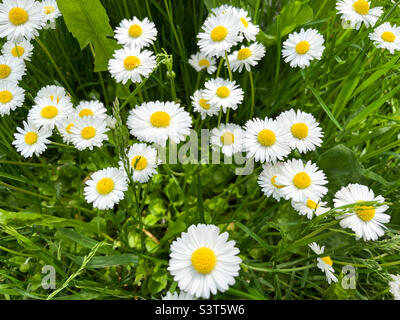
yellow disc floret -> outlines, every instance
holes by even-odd
[[[10,102],[12,100],[13,96],[11,92],[7,90],[5,90],[0,92],[0,103],[4,103],[3,104]]]
[[[324,256],[326,257],[322,257],[321,260],[325,263],[331,266],[333,265],[333,263],[330,257],[331,256]]]
[[[43,7],[44,13],[46,14],[50,14],[54,12],[55,11],[55,7],[51,5],[47,5]]]
[[[106,195],[113,191],[114,189],[114,181],[110,178],[104,178],[100,180],[99,180],[96,186],[97,191],[102,195]]]
[[[217,42],[222,41],[225,39],[228,33],[228,29],[226,27],[222,26],[216,26],[211,32],[211,38],[212,40]]]
[[[54,106],[45,106],[41,111],[41,116],[44,118],[48,119],[52,119],[58,115],[58,109]]]
[[[248,29],[249,24],[248,23],[244,18],[240,18],[240,20],[246,29],[247,27]]]
[[[140,25],[136,24],[135,24],[131,26],[130,27],[128,32],[131,37],[136,38],[140,37],[142,35],[143,31],[142,27]]]
[[[202,59],[198,61],[200,62],[198,63],[200,67],[204,67],[204,66],[208,67],[210,66],[210,62],[206,59]]]
[[[209,101],[205,99],[200,99],[199,104],[202,108],[206,110],[210,109],[211,105],[210,107],[210,104],[206,103]]]
[[[355,211],[358,217],[362,220],[366,222],[367,222],[373,219],[375,215],[376,211],[374,207],[372,206],[366,206],[360,205],[362,206],[357,206],[355,207]],[[356,202],[363,202],[360,200]]]
[[[305,54],[309,51],[310,47],[310,43],[307,41],[300,41],[296,46],[296,52],[299,54]]]
[[[139,171],[145,169],[147,166],[147,159],[139,154],[132,159],[131,164],[132,168]]]
[[[353,5],[354,10],[358,13],[362,15],[365,15],[369,13],[369,9],[370,9],[369,3],[365,0],[357,0]]]
[[[297,123],[293,125],[292,124],[291,131],[293,135],[293,136],[299,139],[303,139],[307,137],[308,136],[308,132],[309,130],[307,125],[303,123]]]
[[[195,270],[202,274],[207,274],[211,272],[214,268],[216,263],[216,257],[214,252],[210,249],[205,247],[201,247],[193,252],[191,259],[192,264]]]
[[[140,66],[141,62],[141,61],[138,57],[134,56],[128,56],[128,57],[124,59],[124,66],[126,70],[133,70]]]
[[[220,139],[222,143],[222,144],[227,145],[232,145],[234,142],[234,134],[230,132],[226,132],[222,135],[221,135]]]
[[[303,172],[298,172],[293,179],[293,184],[299,189],[304,189],[308,188],[311,184],[311,179],[309,175],[307,173]]]
[[[4,64],[0,64],[0,79],[4,79],[8,77],[9,76],[11,72],[11,68],[8,65]]]
[[[310,199],[308,199],[306,204],[308,208],[313,209],[311,210],[316,210],[318,208],[318,204],[314,201]]]
[[[276,184],[276,180],[277,176],[273,176],[271,179],[271,183],[275,188],[280,189],[284,187],[284,185],[278,185]]]
[[[82,117],[89,116],[93,116],[94,114],[92,110],[90,109],[83,109],[79,112],[79,116]]]
[[[11,53],[14,57],[21,57],[24,53],[24,48],[21,46],[17,45],[12,48]]]
[[[36,143],[38,139],[38,137],[37,133],[33,132],[30,132],[26,133],[26,134],[24,138],[26,144],[31,145],[32,145]]]
[[[82,138],[86,139],[87,140],[92,139],[96,134],[96,129],[94,127],[90,126],[89,126],[82,129],[81,134]]]
[[[243,48],[238,51],[237,58],[240,60],[244,60],[250,57],[252,54],[251,50],[248,48]]]
[[[223,98],[225,98],[229,96],[230,95],[230,91],[228,87],[224,86],[222,86],[218,88],[216,92],[218,97]]]
[[[18,26],[19,25],[21,25],[27,22],[29,17],[27,11],[21,8],[17,7],[16,8],[12,8],[9,12],[8,16],[11,23]]]
[[[75,124],[71,123],[67,125],[66,129],[65,129],[67,133],[71,134],[71,129],[74,125]]]
[[[386,41],[384,42],[389,42],[391,43],[395,41],[396,37],[393,32],[388,31],[384,31],[386,32],[383,32],[381,36],[382,40]]]
[[[258,141],[262,146],[269,147],[275,144],[276,140],[276,136],[274,132],[268,129],[262,129],[258,134],[258,138],[257,136]]]
[[[171,119],[170,115],[166,112],[162,111],[159,111],[155,112],[151,115],[150,120],[151,124],[155,127],[168,127],[170,123]]]

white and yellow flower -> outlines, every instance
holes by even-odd
[[[116,28],[115,33],[115,38],[119,44],[126,46],[130,46],[139,50],[146,47],[151,46],[154,42],[156,38],[157,34],[157,30],[153,22],[150,22],[146,16],[141,22],[137,17],[133,17],[131,20],[125,19],[121,21],[120,25]]]
[[[56,126],[61,135],[64,142],[68,144],[72,142],[71,128],[72,128],[79,117],[76,112],[75,109],[73,112],[68,115],[68,116],[57,121]]]
[[[229,123],[227,124],[221,124],[218,128],[214,128],[211,132],[211,143],[214,148],[222,151],[223,154],[229,157],[235,154],[243,151],[244,145],[244,131],[240,126],[236,124]]]
[[[317,266],[321,271],[325,273],[328,284],[329,284],[333,281],[334,282],[338,282],[337,278],[334,274],[334,270],[332,266],[333,264],[332,259],[328,256],[324,256],[322,257],[318,257],[317,260]],[[320,247],[316,242],[313,242],[308,245],[314,252],[315,254],[319,255],[323,255],[324,251],[324,246]]]
[[[11,82],[18,83],[22,78],[25,74],[26,70],[25,62],[24,64],[23,60],[15,59],[12,57],[0,56],[0,83],[9,82]]]
[[[11,82],[6,82],[4,83],[0,83],[0,116],[9,115],[10,111],[14,111],[16,108],[21,107],[24,101],[25,95],[25,90],[19,87]]]
[[[58,7],[56,0],[43,0],[41,3],[43,12],[45,16],[45,21],[47,22],[54,23],[56,19],[62,15],[61,12]]]
[[[251,44],[248,46],[242,46],[240,50],[234,52],[228,57],[231,69],[235,72],[236,71],[242,72],[243,67],[250,72],[252,67],[256,66],[260,60],[264,57],[265,53],[265,48],[263,45],[256,42]]]
[[[219,109],[215,104],[213,105],[209,104],[207,99],[204,98],[204,94],[203,90],[196,90],[191,98],[193,107],[194,107],[194,111],[199,112],[203,120],[208,116],[213,116],[218,114],[219,113]]]
[[[272,197],[278,201],[283,197],[281,190],[284,186],[276,184],[276,178],[281,174],[281,170],[283,163],[278,161],[276,164],[268,164],[270,163],[263,164],[263,170],[258,178],[258,183],[261,188],[263,193],[268,197]]]
[[[339,0],[336,4],[336,9],[341,16],[342,20],[346,21],[350,27],[358,30],[361,26],[363,22],[367,28],[371,26],[373,27],[383,12],[383,7],[370,8],[370,1],[364,0]]]
[[[300,215],[304,215],[308,217],[307,218],[311,220],[315,213],[315,217],[325,213],[329,211],[331,209],[328,207],[326,207],[327,203],[325,202],[319,201],[315,199],[308,199],[305,201],[300,201],[300,202],[291,200],[291,204],[292,206]]]
[[[107,132],[109,131],[104,120],[96,118],[91,116],[80,118],[79,116],[70,129],[71,135],[71,141],[76,148],[81,151],[86,149],[93,150],[93,147],[101,147],[103,144],[103,142],[108,140]]]
[[[35,98],[35,104],[39,100],[43,98],[50,98],[53,103],[58,103],[61,99],[65,99],[70,101],[70,97],[69,95],[63,87],[54,85],[49,85],[44,87],[39,90],[36,97]]]
[[[390,275],[392,279],[393,280],[389,282],[389,292],[394,296],[394,300],[400,300],[400,274],[396,275],[392,275],[394,274]]]
[[[368,37],[375,43],[376,47],[386,49],[392,54],[395,54],[395,51],[400,51],[400,28],[396,25],[391,26],[390,22],[386,22],[376,28]]]
[[[205,69],[207,70],[208,74],[210,74],[214,73],[217,69],[216,64],[216,60],[215,58],[210,56],[210,57],[200,52],[199,52],[195,54],[192,54],[188,62],[197,72],[199,72]]]
[[[2,54],[6,57],[10,57],[23,60],[26,61],[30,61],[32,56],[34,47],[33,46],[29,41],[24,39],[25,40],[19,41],[21,42],[8,41],[3,45],[2,50]]]
[[[205,84],[205,88],[203,91],[204,98],[207,100],[210,105],[215,105],[218,109],[222,108],[224,113],[229,108],[236,110],[243,100],[244,93],[240,86],[234,81],[225,80],[221,78],[217,78],[208,80]]]
[[[95,100],[91,100],[93,101],[82,101],[77,105],[76,109],[76,113],[77,113],[79,117],[92,116],[101,119],[105,120],[107,116],[106,111],[107,113],[107,111],[104,105],[101,101]]]

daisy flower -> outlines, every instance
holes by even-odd
[[[219,112],[219,108],[214,104],[215,105],[210,105],[206,99],[204,98],[204,94],[203,90],[196,90],[191,98],[192,102],[192,104],[194,107],[194,111],[199,112],[203,120],[207,117],[205,116],[210,116],[217,115]]]
[[[37,128],[34,124],[24,121],[23,123],[24,129],[18,127],[17,131],[14,135],[15,140],[12,143],[16,148],[19,153],[25,158],[32,157],[34,153],[37,157],[44,152],[47,148],[47,144],[51,144],[51,141],[47,139],[51,136],[52,132],[49,127],[45,127]]]
[[[25,64],[22,60],[13,58],[13,57],[0,56],[0,83],[8,82],[12,82],[16,83],[21,80],[24,75],[25,75],[26,69]]]
[[[71,141],[76,148],[81,151],[85,149],[93,150],[93,147],[100,147],[103,145],[103,141],[107,141],[108,137],[106,132],[110,130],[106,127],[106,123],[104,120],[88,116],[89,117],[78,118],[70,129],[71,135]]]
[[[0,83],[0,116],[9,115],[10,111],[14,111],[18,107],[22,106],[25,96],[25,90],[19,87],[13,83],[7,82],[3,82],[5,83]]]
[[[257,42],[252,44],[249,46],[242,46],[240,50],[236,51],[228,57],[230,65],[233,71],[237,71],[242,72],[243,67],[250,72],[252,67],[256,66],[260,60],[264,57],[265,53],[265,47]]]
[[[164,147],[167,140],[170,139],[176,143],[184,141],[189,134],[192,123],[192,118],[180,105],[174,102],[162,102],[157,101],[144,103],[138,107],[130,111],[127,121],[127,125],[130,130],[130,133],[139,139],[151,143],[157,143]]]
[[[392,279],[393,280],[389,282],[389,290],[393,295],[395,300],[400,300],[400,275],[390,275]]]
[[[120,25],[116,28],[115,33],[115,38],[119,44],[126,46],[130,46],[139,50],[145,47],[152,45],[157,35],[157,30],[153,22],[150,22],[147,17],[141,21],[134,16],[132,20],[125,19],[121,21]]]
[[[219,108],[222,108],[224,113],[226,112],[228,108],[235,110],[239,107],[237,106],[242,103],[244,94],[243,90],[237,85],[235,81],[230,81],[219,78],[208,80],[205,84],[205,89],[203,90],[204,98],[208,101],[210,105],[215,105]]]
[[[199,52],[195,54],[192,54],[188,62],[197,72],[199,72],[205,69],[206,69],[209,74],[210,74],[214,73],[217,69],[216,65],[216,61],[214,57],[210,57],[200,52]]]
[[[235,283],[234,277],[238,276],[242,260],[238,257],[239,251],[235,246],[235,240],[227,241],[229,236],[227,232],[220,234],[219,228],[214,225],[209,225],[199,224],[190,226],[187,232],[182,233],[180,237],[172,243],[168,270],[178,283],[179,288],[199,298],[209,299],[211,292],[214,296],[218,291],[224,292]]]
[[[228,124],[221,124],[218,128],[214,128],[211,132],[211,143],[215,149],[222,148],[222,153],[229,157],[235,154],[243,151],[244,137],[244,133],[242,129],[239,125],[230,123]]]
[[[284,186],[276,184],[276,178],[281,174],[281,170],[283,163],[279,162],[275,164],[263,164],[263,170],[258,178],[258,183],[261,187],[262,191],[267,197],[271,196],[278,201],[283,197],[281,190]]]
[[[325,256],[323,257],[318,257],[317,260],[317,266],[321,271],[325,273],[328,284],[329,284],[333,281],[334,282],[338,282],[337,278],[334,274],[334,270],[332,266],[333,264],[332,260],[331,260],[330,256]],[[324,246],[320,247],[316,242],[314,242],[307,245],[318,255],[322,255],[324,252]]]
[[[57,103],[63,98],[69,100],[70,100],[70,96],[69,96],[64,88],[60,86],[53,85],[49,85],[44,87],[39,90],[36,97],[35,98],[35,103],[41,99],[44,98],[50,98],[53,102]]]
[[[224,4],[212,9],[211,8],[211,12],[216,16],[228,14],[236,14],[238,9],[232,6],[227,4]]]
[[[365,205],[361,204],[350,208],[342,209],[338,209],[336,210],[345,214],[336,218],[341,219],[340,223],[342,228],[349,228],[353,230],[358,238],[363,238],[364,241],[371,240],[377,240],[379,236],[383,236],[385,227],[384,224],[390,222],[390,216],[384,213],[389,207],[386,205]],[[358,184],[349,184],[349,185],[341,188],[335,195],[333,200],[335,209],[336,208],[347,205],[355,204],[359,202],[372,201],[379,203],[384,203],[385,199],[380,195],[375,197],[374,192],[366,186]]]
[[[292,207],[301,215],[306,215],[308,219],[312,220],[314,213],[317,217],[318,216],[325,213],[329,211],[331,209],[328,207],[326,207],[326,202],[319,201],[317,200],[307,199],[305,202],[301,201],[300,202],[294,201],[292,199],[291,203]]]
[[[179,294],[176,292],[175,291],[172,295],[170,292],[167,292],[166,296],[162,297],[162,300],[196,300],[192,295],[183,291],[182,290]]]
[[[111,209],[122,200],[124,199],[124,192],[128,190],[128,184],[125,175],[117,168],[109,167],[93,173],[90,180],[86,181],[86,185],[84,191],[85,200],[89,203],[93,203],[93,207],[102,210]]]
[[[285,186],[280,190],[286,200],[291,199],[297,202],[306,201],[309,199],[320,199],[329,191],[324,185],[328,183],[324,174],[316,165],[309,161],[304,165],[303,161],[299,159],[292,159],[285,162],[282,168],[281,173],[276,180],[277,184]]]
[[[3,0],[0,4],[0,37],[4,38],[5,36],[9,40],[16,42],[20,41],[24,38],[29,40],[39,35],[38,30],[42,28],[44,20],[44,14],[42,11],[41,3],[33,0]]]
[[[26,61],[30,61],[33,53],[33,45],[28,41],[24,39],[24,40],[21,41],[16,43],[12,41],[8,41],[3,45],[2,49],[2,53],[6,58],[10,57],[14,58],[18,58]]]
[[[75,111],[71,113],[65,118],[63,118],[56,123],[57,128],[61,135],[64,142],[68,144],[72,142],[71,128],[73,127],[75,123],[79,118],[79,117]]]
[[[79,117],[92,116],[96,117],[97,118],[105,120],[107,116],[106,111],[107,113],[107,111],[102,102],[94,100],[90,101],[81,101],[76,108],[76,111],[79,116]]]
[[[383,8],[381,7],[370,8],[370,1],[362,0],[341,0],[336,2],[336,8],[341,16],[342,20],[343,20],[349,23],[351,28],[358,30],[361,26],[362,23],[364,23],[366,27],[374,26],[377,21],[383,12]]]
[[[218,16],[209,16],[204,23],[202,27],[202,31],[197,36],[198,40],[198,46],[200,47],[200,51],[207,55],[219,57],[224,56],[225,52],[229,52],[232,47],[242,40],[243,37],[238,34],[241,29],[241,23],[239,18],[235,15],[220,15]]]
[[[148,78],[151,73],[157,66],[156,59],[152,51],[145,50],[141,51],[134,47],[125,47],[114,52],[113,58],[109,60],[108,69],[114,79],[119,83],[126,84],[130,80],[135,83],[141,82],[143,78]]]
[[[322,35],[318,33],[318,31],[314,29],[309,29],[305,31],[303,27],[299,33],[296,32],[289,34],[288,38],[283,44],[282,56],[284,57],[287,64],[289,61],[292,68],[299,67],[303,69],[309,66],[311,61],[315,59],[320,60],[322,56],[323,52],[325,48],[323,45],[324,43],[324,39]]]
[[[373,33],[369,34],[369,38],[373,41],[375,45],[379,48],[387,49],[393,55],[397,49],[398,52],[400,49],[400,27],[395,25],[391,26],[390,22],[386,22],[376,28]]]
[[[299,110],[295,111],[292,109],[282,113],[277,117],[277,121],[281,123],[281,126],[287,128],[290,132],[291,140],[290,138],[289,144],[292,149],[296,149],[297,148],[300,153],[304,153],[315,150],[317,146],[321,146],[323,134],[319,125],[319,124],[311,114],[306,113]]]
[[[276,120],[265,118],[264,120],[256,118],[248,121],[245,125],[245,151],[247,151],[247,158],[254,157],[255,161],[264,162],[270,162],[274,163],[278,160],[283,160],[291,151],[288,142],[290,137],[288,132],[284,128],[280,126]]]
[[[41,3],[43,12],[45,16],[45,21],[52,23],[54,23],[56,19],[62,15],[58,7],[56,0],[43,0]]]

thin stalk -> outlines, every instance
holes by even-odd
[[[255,95],[255,90],[253,76],[251,71],[248,73],[249,75],[251,90],[251,104],[250,115],[250,119],[252,118],[254,113]]]

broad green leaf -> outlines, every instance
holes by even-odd
[[[281,30],[281,36],[284,36],[288,34],[296,28],[309,22],[313,19],[313,11],[311,7],[307,4],[303,3],[299,1],[293,1],[283,8],[280,13],[281,19],[281,25],[283,26]]]
[[[186,230],[186,223],[182,221],[178,220],[170,225],[166,233],[162,239],[162,241],[168,240],[175,236],[176,235]]]

